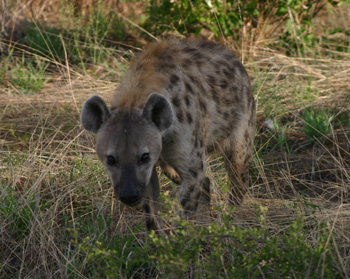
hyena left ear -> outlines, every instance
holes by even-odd
[[[81,115],[81,119],[82,125],[85,129],[94,133],[97,133],[100,128],[105,121],[109,118],[110,114],[110,112],[107,106],[104,101],[101,97],[95,95],[95,96],[90,97],[85,103],[82,109]]]
[[[157,126],[160,131],[162,131],[168,128],[172,125],[173,121],[173,111],[171,106],[167,99],[164,96],[154,93],[149,97],[147,102],[143,109],[142,115],[147,119],[152,122]]]

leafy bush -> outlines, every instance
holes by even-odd
[[[175,229],[166,236],[150,232],[148,242],[141,247],[129,237],[129,240],[119,240],[119,249],[109,248],[97,241],[94,246],[89,248],[86,241],[80,244],[82,251],[88,254],[89,261],[99,268],[101,278],[125,278],[126,274],[137,274],[136,278],[151,278],[156,271],[166,278],[170,276],[174,278],[183,278],[188,271],[196,278],[291,278],[336,278],[340,276],[339,272],[333,268],[333,260],[329,246],[329,233],[322,224],[318,236],[309,241],[308,228],[305,224],[302,217],[291,223],[285,232],[274,233],[269,231],[264,221],[264,213],[258,215],[259,225],[255,227],[243,228],[233,224],[231,214],[224,216],[224,223],[213,223],[208,226],[201,227],[187,221],[177,220],[174,224]],[[265,207],[261,208],[261,212],[266,211]]]
[[[187,34],[192,33],[199,34],[203,28],[210,30],[217,38],[221,35],[237,38],[237,31],[242,25],[244,21],[243,20],[245,14],[253,16],[257,15],[256,1],[250,1],[245,5],[244,10],[239,7],[246,1],[217,1],[219,0],[209,1],[199,0],[195,1],[179,0],[176,1],[166,0],[160,1],[151,1],[150,5],[147,10],[149,17],[146,27],[156,34],[160,35],[171,32],[175,29],[179,34]],[[240,11],[244,11],[244,14]]]
[[[250,36],[258,35],[260,39],[269,39],[276,32],[278,31],[283,34],[279,36],[280,40],[278,44],[288,51],[288,53],[295,52],[301,56],[307,51],[313,48],[318,44],[312,32],[313,25],[311,21],[324,6],[324,1],[300,0],[290,0],[256,1],[252,0],[246,1],[238,0],[240,1],[198,0],[193,1],[183,0],[161,0],[151,2],[147,10],[149,18],[146,24],[146,29],[157,35],[165,35],[175,31],[180,34],[187,35],[191,33],[200,34],[203,29],[210,30],[216,38],[221,36],[226,37],[230,37],[237,41],[241,38],[244,32]]]

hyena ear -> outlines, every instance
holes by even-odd
[[[147,102],[143,109],[142,113],[145,118],[152,122],[157,126],[160,131],[162,131],[168,128],[172,125],[173,121],[173,111],[171,106],[167,99],[161,95],[154,93],[149,97]]]
[[[85,129],[94,133],[97,133],[103,123],[109,118],[110,114],[110,112],[107,106],[104,101],[101,97],[95,95],[91,97],[87,100],[83,106],[81,114],[81,119],[82,125]]]

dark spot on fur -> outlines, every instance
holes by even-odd
[[[195,137],[194,142],[194,148],[198,148],[198,139],[199,138]]]
[[[184,69],[186,69],[192,65],[192,60],[190,59],[184,59],[181,64]]]
[[[250,156],[246,156],[244,160],[243,165],[245,166],[249,165]]]
[[[198,49],[190,47],[186,47],[183,51],[189,54],[190,54],[193,59],[194,60],[198,61],[200,59],[205,58],[204,56]]]
[[[218,97],[217,93],[214,89],[210,91],[212,97],[215,102],[219,104],[220,102],[219,98]]]
[[[158,71],[161,72],[169,72],[169,70],[171,70],[177,67],[176,66],[176,65],[170,62],[166,61],[160,61],[158,64]]]
[[[225,98],[222,98],[223,103],[228,106],[233,104],[233,100],[232,100],[231,96],[225,96]]]
[[[246,130],[244,135],[244,139],[247,141],[248,141],[249,137],[250,139],[248,131]]]
[[[220,106],[216,105],[216,110],[218,114],[222,114],[222,112]]]
[[[232,93],[230,94],[238,94],[239,93],[239,89],[236,85],[232,85],[231,88],[230,92]]]
[[[207,108],[205,104],[202,100],[199,100],[200,109],[205,113],[207,112]]]
[[[226,89],[228,86],[228,84],[226,80],[222,80],[220,84],[220,86],[222,89]]]
[[[195,178],[197,178],[198,175],[196,170],[194,169],[189,169],[190,174]]]
[[[228,70],[224,69],[223,68],[223,72],[226,77],[229,78],[231,77],[231,74]]]
[[[219,48],[220,46],[209,41],[204,41],[200,43],[199,46],[200,48],[213,49]]]
[[[236,117],[240,116],[239,115],[236,109],[234,108],[232,108],[230,112],[231,116]]]
[[[224,112],[223,116],[225,116],[223,117],[227,119],[229,117],[229,113],[228,112]]]
[[[204,143],[202,138],[201,137],[199,141],[199,145],[202,149],[204,144]]]
[[[201,60],[196,60],[196,64],[198,68],[201,68],[203,65],[203,61]]]
[[[188,96],[186,94],[185,98],[185,102],[187,107],[191,106],[190,105],[190,100]]]
[[[171,83],[175,85],[179,80],[179,77],[178,76],[173,74],[172,76],[171,74],[170,81]]]
[[[187,111],[186,115],[188,123],[191,124],[193,121],[191,114],[188,112]]]
[[[183,123],[183,116],[182,111],[178,110],[176,114],[178,119],[180,123]]]
[[[241,99],[238,95],[237,93],[233,95],[234,101],[236,103],[241,103]]]
[[[218,62],[220,63],[219,64],[223,67],[227,67],[226,68],[230,67],[229,63],[227,61],[223,60],[222,60]],[[228,59],[228,61],[231,61],[233,59]]]
[[[196,48],[192,48],[188,46],[184,48],[184,52],[191,54],[198,51]]]
[[[207,78],[210,85],[215,86],[216,84],[216,80],[214,76],[210,75],[209,74],[208,78]]]
[[[172,101],[173,105],[178,108],[180,107],[180,101],[177,95],[175,95],[174,97],[173,95]]]
[[[186,82],[185,83],[186,90],[190,92],[191,93],[193,93],[193,90],[190,84]]]

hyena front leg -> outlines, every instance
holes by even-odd
[[[181,218],[188,220],[194,219],[198,222],[204,222],[207,218],[208,213],[209,215],[210,203],[210,182],[209,178],[205,177],[205,169],[204,167],[205,159],[201,158],[200,162],[196,165],[191,165],[191,167],[186,168],[186,172],[180,175],[182,179],[178,195],[178,199],[180,204],[182,208],[179,212]]]
[[[151,178],[149,184],[147,186],[147,193],[144,199],[143,200],[142,206],[146,219],[146,226],[148,230],[159,230],[163,227],[161,225],[161,221],[158,215],[158,211],[160,210],[159,195],[160,191],[159,182],[157,174],[156,167],[153,168],[153,169]]]

